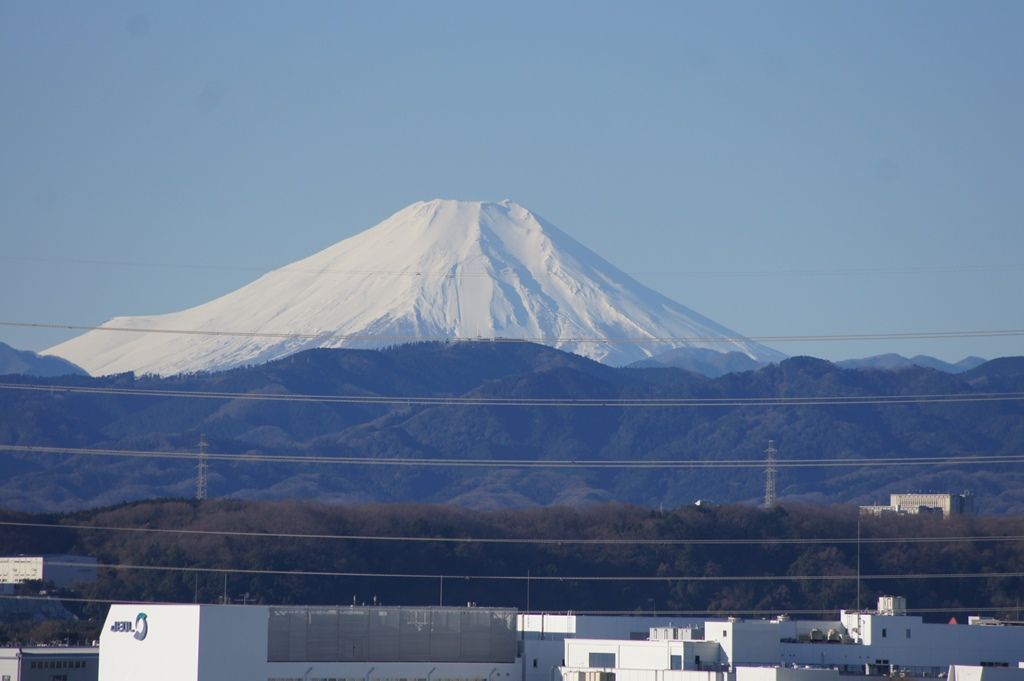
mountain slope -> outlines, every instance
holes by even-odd
[[[192,452],[203,434],[215,454],[269,454],[270,461],[255,463],[211,461],[210,494],[243,498],[456,503],[479,508],[584,503],[611,499],[653,506],[687,504],[698,498],[721,502],[755,500],[763,493],[764,477],[761,467],[704,469],[490,467],[295,463],[272,460],[278,455],[388,459],[603,461],[761,459],[768,440],[774,438],[782,459],[820,459],[824,463],[850,458],[949,456],[1016,453],[1024,450],[1024,404],[1017,402],[786,405],[782,406],[625,407],[492,404],[522,398],[552,401],[618,399],[808,397],[1024,392],[1024,358],[997,359],[959,376],[916,367],[900,372],[842,369],[826,361],[800,357],[752,371],[711,379],[675,368],[614,368],[537,344],[425,343],[385,350],[311,350],[255,367],[166,378],[121,376],[8,380],[56,386],[44,391],[0,390],[0,444]],[[70,509],[155,496],[190,496],[194,493],[195,461],[30,453],[0,456],[0,493],[6,506],[36,509]],[[950,465],[932,466],[783,467],[778,476],[779,497],[817,501],[877,502],[889,491],[973,489],[985,511],[1024,510],[1024,468],[1020,464]],[[339,402],[303,398],[310,396],[467,396],[479,404],[414,404],[409,401]],[[226,394],[216,398],[98,393],[96,387]],[[292,401],[248,399],[246,393],[302,398]],[[90,394],[73,394],[56,387],[72,384],[91,388]]]
[[[628,365],[631,368],[676,367],[714,378],[730,373],[753,370],[764,366],[765,362],[758,361],[745,354],[737,352],[724,353],[704,348],[687,348],[683,347],[666,351]]]
[[[496,203],[437,200],[412,204],[370,229],[300,261],[271,272],[236,291],[196,307],[171,314],[111,319],[104,327],[161,331],[157,333],[92,331],[47,350],[78,363],[95,376],[128,371],[163,374],[220,369],[265,362],[313,347],[371,348],[424,339],[526,338],[613,365],[627,364],[674,346],[691,346],[739,352],[759,361],[779,361],[784,355],[751,341],[646,287],[541,218],[509,200]],[[204,335],[200,332],[226,332],[236,334]]]
[[[0,375],[17,374],[39,376],[85,375],[85,371],[74,364],[56,356],[42,355],[29,351],[18,350],[0,341]]]

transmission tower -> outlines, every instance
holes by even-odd
[[[203,434],[201,433],[199,443],[199,452],[197,468],[196,487],[196,499],[200,501],[206,500],[208,488],[208,472],[207,443]]]
[[[767,455],[765,473],[766,478],[765,483],[764,508],[773,508],[776,502],[776,473],[777,469],[775,455],[778,453],[773,444],[773,440],[769,440],[768,447],[765,451]]]

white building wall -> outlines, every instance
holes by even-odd
[[[792,665],[838,666],[863,669],[865,664],[872,663],[877,659],[870,647],[854,644],[822,643],[781,643],[779,664]]]
[[[16,648],[0,650],[0,681],[4,681],[4,677],[10,677],[5,681],[20,681],[18,674],[19,670],[19,649]]]
[[[1024,668],[1016,667],[1004,668],[954,665],[949,668],[948,675],[949,681],[1024,681]]]
[[[838,669],[797,669],[782,667],[737,667],[735,674],[735,681],[838,681],[839,677]]]
[[[446,679],[473,681],[520,681],[522,673],[521,659],[510,663],[429,663],[303,662],[271,663],[267,661],[268,608],[260,606],[178,605],[128,606],[112,605],[100,641],[100,681],[264,681],[275,678],[315,679],[320,678],[391,680],[399,679],[440,681]],[[114,622],[130,622],[133,628],[140,612],[146,613],[147,634],[139,641],[132,631],[111,631]]]
[[[739,620],[735,621],[706,621],[705,626],[705,640],[716,641],[723,651],[723,663],[735,666],[740,665],[777,664],[780,658],[780,623],[760,620],[748,621]],[[786,628],[791,628],[791,623],[785,622]]]
[[[631,642],[621,644],[618,649],[617,662],[617,667],[623,669],[659,669],[666,670],[670,669],[671,642],[667,641],[651,642]]]
[[[982,662],[1003,662],[1013,666],[1024,657],[1024,627],[1009,626],[957,625],[924,623],[919,616],[882,616],[871,614],[843,613],[844,620],[856,640],[858,636],[870,649],[871,660],[888,659],[893,664],[904,666],[936,666],[947,667],[954,664],[977,665]]]
[[[43,580],[43,560],[41,556],[14,556],[10,557],[0,557],[0,583],[7,584],[18,584],[26,581]]]
[[[717,665],[720,661],[720,647],[718,643],[701,641],[616,641],[585,639],[566,640],[565,667],[568,671],[590,669],[590,653],[610,653],[615,655],[615,663],[616,681],[620,681],[620,675],[629,671],[646,670],[671,671],[671,656],[679,656],[682,667],[681,671],[695,670],[695,657],[699,656],[701,665]]]
[[[640,670],[620,669],[615,671],[615,681],[729,681],[730,675],[724,672],[706,671]],[[569,673],[565,681],[580,681]]]
[[[696,618],[642,617],[628,616],[582,616],[563,614],[520,613],[516,616],[520,640],[523,645],[523,681],[558,681],[558,667],[567,665],[564,641],[568,639],[580,639],[629,640],[635,636],[645,637],[652,627],[679,627],[701,625],[704,619]]]
[[[521,642],[523,646],[523,681],[557,681],[557,668],[565,664],[565,645],[564,640],[535,640],[528,639]]]
[[[65,586],[70,584],[94,582],[96,577],[96,558],[59,554],[48,554],[33,556],[16,556],[0,557],[0,584],[16,584],[28,581],[50,581],[59,586]]]
[[[517,626],[521,636],[527,640],[536,639],[551,639],[562,640],[566,638],[605,639],[630,639],[632,635],[646,638],[650,628],[661,627],[673,627],[698,626],[703,624],[704,618],[633,616],[582,616],[567,614],[558,614],[522,613],[517,616]]]
[[[201,605],[158,605],[137,606],[116,604],[111,606],[100,638],[99,681],[197,681]],[[112,631],[112,626],[119,622],[128,622],[134,627],[140,613],[145,613],[147,631],[144,639],[138,640],[132,631]]]

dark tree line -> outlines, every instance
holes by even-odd
[[[393,605],[480,604],[553,611],[696,612],[743,612],[761,614],[815,610],[827,613],[857,606],[857,514],[855,508],[787,505],[768,510],[744,506],[689,506],[666,512],[615,504],[576,508],[538,508],[481,512],[450,506],[400,505],[335,506],[296,502],[191,501],[169,500],[136,503],[64,515],[0,514],[3,521],[176,530],[207,530],[210,534],[0,526],[0,554],[48,552],[92,555],[103,564],[185,568],[170,570],[101,568],[97,582],[67,595],[86,600],[65,604],[81,618],[102,621],[107,601],[221,602],[226,591],[231,602],[286,604],[339,604],[380,602]],[[964,541],[962,537],[1019,537],[1024,535],[1024,518],[911,516],[860,519],[861,605],[872,608],[879,594],[905,595],[911,608],[934,609],[927,618],[965,617],[968,609],[997,608],[1003,616],[1016,617],[1024,581],[1019,577],[956,577],[879,578],[872,575],[937,575],[1017,572],[1024,563],[1024,543],[1018,540]],[[444,542],[324,538],[336,536],[561,540],[547,543]],[[322,535],[318,538],[220,535],[217,531]],[[582,577],[658,577],[653,580],[587,580]],[[308,573],[359,573],[367,576],[316,575]]]

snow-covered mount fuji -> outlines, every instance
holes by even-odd
[[[141,331],[94,330],[46,350],[99,375],[129,371],[160,374],[216,370],[265,362],[313,347],[379,347],[420,340],[492,338],[529,339],[614,365],[624,365],[676,347],[688,346],[741,352],[758,361],[778,361],[784,355],[751,341],[643,285],[529,210],[511,201],[491,202],[436,200],[412,204],[373,227],[302,260],[270,272],[242,288],[199,306],[170,314],[113,318],[102,327]]]

